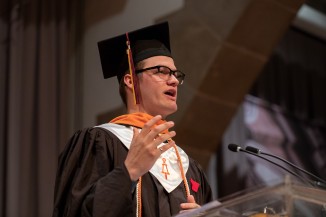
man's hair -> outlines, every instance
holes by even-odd
[[[129,74],[129,69],[125,71],[124,75],[121,79],[119,85],[119,93],[122,100],[126,108],[127,108],[127,99],[125,86],[126,86],[124,82],[124,77],[128,72]],[[137,70],[142,69],[144,65],[143,61],[138,62],[135,66],[135,70]]]

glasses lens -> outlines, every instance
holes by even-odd
[[[147,69],[138,70],[138,72],[141,72],[152,69],[156,69],[156,72],[154,74],[158,75],[161,79],[166,80],[168,80],[169,79],[171,75],[175,76],[178,81],[180,86],[183,82],[185,75],[185,74],[178,70],[174,71],[169,68],[170,67],[162,66],[154,66],[156,67],[145,68]]]
[[[185,74],[180,71],[176,70],[178,71],[174,71],[173,75],[176,77],[179,82],[179,84],[182,84],[185,76]]]
[[[170,69],[169,68],[164,66],[160,66],[158,69],[158,72],[162,75],[170,75]]]

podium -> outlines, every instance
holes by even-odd
[[[221,203],[214,201],[205,205],[198,209],[190,212],[177,215],[177,217],[205,216],[206,217],[276,217],[326,217],[326,190],[312,187],[304,186],[303,184],[294,182],[287,176],[282,182],[271,186],[267,186],[251,191],[249,190],[233,195]]]

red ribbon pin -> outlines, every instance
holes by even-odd
[[[191,188],[194,192],[198,192],[198,187],[199,189],[200,185],[199,183],[195,181],[191,178],[190,180],[191,184]]]

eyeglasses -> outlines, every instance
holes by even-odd
[[[169,67],[165,66],[155,66],[147,68],[134,71],[137,73],[137,74],[146,71],[154,69],[156,69],[157,70],[153,73],[159,76],[161,78],[167,81],[170,77],[172,75],[174,75],[177,80],[179,81],[179,85],[181,85],[183,83],[185,76],[186,75],[182,72],[178,70],[171,70]]]

